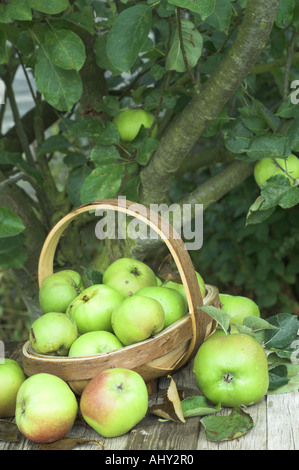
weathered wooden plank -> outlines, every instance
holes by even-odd
[[[267,398],[267,424],[268,446],[269,450],[299,450],[299,421],[298,417],[299,403],[299,391],[295,392],[277,395],[269,395]]]

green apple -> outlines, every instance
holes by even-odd
[[[53,274],[47,277],[42,283],[39,292],[39,301],[42,313],[54,312],[65,313],[68,306],[85,288],[84,283],[79,273],[71,270],[65,270]]]
[[[254,169],[254,177],[256,182],[259,187],[261,187],[263,183],[273,176],[280,174],[284,175],[292,184],[293,182],[289,176],[284,173],[283,170],[276,165],[272,158],[263,158],[256,163]],[[291,154],[285,159],[281,158],[276,158],[277,163],[291,176],[296,179],[299,179],[299,159],[295,155]]]
[[[156,286],[157,284],[156,276],[150,267],[141,261],[130,258],[120,258],[112,263],[106,270],[103,276],[103,284],[104,284],[113,288],[120,292],[124,297],[131,296],[141,288],[149,286]]]
[[[121,140],[125,142],[130,142],[135,139],[139,132],[142,125],[149,130],[152,126],[155,119],[154,115],[142,109],[127,109],[122,111],[114,118],[113,122],[117,128],[120,135]],[[157,133],[157,123],[153,129],[151,135],[153,137],[155,137]]]
[[[45,355],[53,355],[66,356],[72,343],[77,339],[78,335],[77,325],[66,313],[48,312],[35,320],[32,325],[29,334],[29,339],[31,346],[35,352]]]
[[[253,300],[246,297],[240,296],[235,296],[227,294],[219,294],[219,298],[222,305],[221,310],[225,312],[230,318],[230,324],[243,324],[243,319],[249,316],[253,316],[260,317],[260,311],[258,306]]]
[[[80,399],[80,410],[82,415],[85,420],[96,432],[105,437],[116,437],[124,434],[129,431],[145,417],[148,409],[148,395],[147,388],[143,379],[138,373],[132,370],[121,368],[115,368],[104,371],[92,379],[85,388]]]
[[[142,341],[157,333],[164,328],[165,314],[163,308],[159,302],[153,298],[142,296],[134,296],[126,298],[113,312],[111,320],[114,333],[125,346]]]
[[[267,392],[269,383],[268,366],[266,354],[262,346],[252,337],[246,334],[230,334],[228,335],[212,337],[201,345],[197,352],[194,360],[193,369],[196,381],[200,390],[207,399],[216,404],[220,402],[222,406],[231,407],[242,405],[248,406],[257,402],[264,397]]]
[[[169,288],[160,286],[155,287],[145,287],[139,290],[135,295],[136,296],[142,295],[140,296],[150,297],[158,301],[162,306],[164,310],[165,315],[164,328],[166,328],[172,324],[186,314],[187,310],[184,298],[179,292],[174,289]]]
[[[187,310],[189,309],[188,304],[186,293],[183,284],[174,282],[175,281],[168,281],[163,284],[163,287],[171,288],[176,290],[184,297]],[[206,295],[205,283],[202,277],[199,273],[195,271],[199,286],[202,298],[204,299]]]
[[[75,395],[65,381],[55,375],[44,373],[38,373],[26,379],[19,389],[17,396],[16,411],[16,423],[21,433],[31,441],[39,443],[48,443],[53,442],[62,438],[69,432],[72,427],[78,412],[78,404]]]
[[[112,333],[107,331],[92,331],[84,334],[78,337],[71,346],[69,353],[69,357],[75,357],[92,355],[110,351],[122,348],[123,346],[116,336]]]
[[[15,413],[17,392],[22,384],[26,379],[26,377],[20,364],[16,361],[12,359],[4,359],[4,363],[0,363],[0,418],[13,417]]]
[[[123,295],[113,288],[107,285],[99,284],[95,284],[85,289],[69,306],[66,313],[75,321],[79,333],[82,334],[92,331],[103,330],[112,332],[111,317],[113,311],[124,299]]]

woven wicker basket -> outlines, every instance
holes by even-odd
[[[162,218],[155,213],[155,218],[149,209],[126,200],[107,199],[94,202],[78,207],[63,218],[53,227],[46,239],[40,255],[38,271],[39,287],[45,278],[52,274],[55,252],[61,236],[70,223],[82,213],[97,209],[119,211],[136,218],[151,226],[165,242],[175,262],[185,289],[189,308],[189,313],[150,339],[110,352],[81,357],[69,357],[47,356],[38,354],[32,350],[28,340],[22,350],[22,357],[24,372],[29,376],[42,372],[50,373],[58,376],[67,382],[78,396],[90,380],[105,369],[116,367],[122,367],[132,369],[140,373],[146,382],[150,383],[159,377],[165,376],[176,371],[188,362],[195,354],[201,344],[214,330],[216,326],[214,321],[204,312],[196,307],[203,305],[212,305],[216,307],[220,305],[218,288],[206,284],[206,297],[202,299],[195,271],[190,257],[182,240],[170,225]]]

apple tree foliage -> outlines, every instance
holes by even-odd
[[[265,157],[282,158],[299,151],[299,107],[292,101],[295,91],[290,85],[298,76],[298,56],[299,0],[141,0],[9,0],[0,2],[0,77],[6,88],[4,103],[1,107],[2,130],[0,144],[0,264],[3,269],[13,269],[25,303],[35,313],[36,294],[33,294],[39,253],[47,233],[57,221],[75,207],[93,200],[121,195],[145,205],[176,201],[180,204],[204,204],[206,227],[211,234],[200,253],[192,253],[193,258],[208,270],[214,257],[220,271],[234,265],[233,279],[219,276],[218,281],[235,281],[240,285],[246,285],[250,268],[234,263],[240,254],[245,263],[253,252],[262,274],[259,281],[248,286],[253,290],[265,280],[259,256],[272,260],[277,252],[268,235],[270,220],[278,214],[285,223],[298,209],[298,181],[291,186],[283,177],[274,177],[259,190],[253,182],[253,168],[256,161]],[[123,144],[112,121],[121,108],[141,107],[154,114],[159,130],[154,139],[143,127],[131,144]],[[85,265],[84,250],[92,243],[84,231],[85,218],[76,222],[59,247],[58,264]],[[32,99],[32,108],[22,116],[14,84],[18,69],[24,73]],[[144,256],[152,247],[140,240],[134,245],[113,243],[113,253]],[[6,131],[3,125],[7,107],[11,108],[14,124]],[[108,244],[99,259],[102,267],[107,263]],[[239,250],[236,258],[233,249],[225,250],[226,238]],[[298,241],[298,223],[287,235]],[[275,270],[277,276],[282,274],[283,257]],[[256,236],[262,246],[259,253],[254,249]],[[291,272],[298,276],[298,252],[296,269]],[[275,281],[275,291],[279,290],[279,282]],[[242,251],[243,241],[249,252]]]

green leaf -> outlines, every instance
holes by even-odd
[[[81,205],[80,191],[83,183],[87,177],[92,171],[90,167],[86,165],[81,165],[74,168],[69,174],[67,185],[67,189],[68,197],[70,201],[74,207]]]
[[[137,5],[126,9],[121,12],[116,19],[109,33],[107,43],[107,55],[112,65],[117,69],[128,73],[132,65],[133,65],[147,40],[148,36],[150,32],[152,15],[152,7],[145,5]]]
[[[210,25],[214,27],[218,31],[222,31],[227,33],[230,25],[232,13],[232,8],[230,0],[216,0],[215,8],[212,14],[207,18],[206,22]]]
[[[248,148],[246,152],[250,161],[260,160],[259,159],[272,157],[273,158],[285,158],[291,153],[291,149],[288,140],[286,136],[269,134],[262,135],[256,136],[252,139]]]
[[[229,315],[224,312],[216,307],[207,305],[208,306],[201,306],[196,308],[198,308],[206,313],[217,322],[219,326],[221,326],[224,331],[227,332],[229,328],[230,319]]]
[[[115,76],[119,75],[123,72],[119,68],[115,67],[110,60],[107,54],[107,44],[108,34],[104,34],[102,35],[97,37],[95,41],[94,47],[94,51],[96,56],[96,62],[98,66],[99,67],[105,70],[107,70],[111,71],[112,75]]]
[[[81,266],[82,270],[83,268],[84,273],[88,280],[90,280],[92,285],[99,284],[101,284],[102,283],[103,275],[101,272],[91,269]]]
[[[90,174],[85,180],[81,188],[81,200],[83,204],[96,200],[108,198],[115,196],[121,185],[124,168],[122,164],[106,164],[108,165],[103,165],[93,170]]]
[[[252,131],[247,128],[240,120],[236,120],[235,122],[227,126],[223,131],[225,146],[230,152],[237,154],[241,154],[246,152],[254,135]]]
[[[36,84],[38,91],[44,95],[46,101],[52,106],[58,110],[63,111],[71,111],[75,103],[79,102],[82,92],[82,82],[79,74],[73,70],[64,70],[54,65],[52,61],[49,53],[45,45],[39,48],[36,61],[35,72]]]
[[[271,216],[275,210],[275,207],[270,208],[266,210],[262,209],[265,198],[264,196],[259,196],[255,201],[250,207],[246,217],[246,226],[248,225],[255,224],[259,224],[263,222]]]
[[[69,22],[74,24],[78,27],[79,27],[87,31],[91,34],[93,34],[95,29],[95,25],[93,13],[93,8],[90,6],[84,6],[81,11],[75,11],[67,15],[64,19]]]
[[[277,12],[275,23],[279,28],[283,28],[285,27],[292,21],[293,17],[293,13],[295,6],[295,0],[284,0],[280,2],[279,1],[279,6]]]
[[[168,3],[179,7],[185,9],[187,9],[196,13],[200,14],[200,15],[203,21],[204,20],[210,15],[211,15],[215,8],[215,4],[216,0],[199,0],[201,1],[195,0],[168,0]]]
[[[278,205],[285,209],[295,206],[299,203],[299,190],[298,186],[292,186],[288,178],[283,175],[279,174],[268,179],[261,187],[261,194],[264,200],[261,206],[262,210],[266,210],[274,206]]]
[[[72,31],[63,29],[58,29],[53,27],[46,32],[45,39],[46,44],[50,59],[52,60],[53,64],[65,70],[74,70],[79,71],[84,64],[86,57],[84,44],[80,37]]]
[[[287,375],[288,375],[288,371],[286,366],[284,365],[279,365],[269,370],[269,390],[273,390],[277,389],[282,386],[286,385],[289,381]]]
[[[201,55],[203,46],[203,40],[201,34],[197,30],[192,22],[187,20],[181,20],[181,30],[183,43],[187,61],[190,68],[193,68],[197,63]],[[184,72],[186,68],[181,48],[180,40],[179,35],[178,28],[176,28],[172,43],[167,57],[166,64],[166,70],[175,70],[178,72]]]
[[[0,5],[0,23],[9,23],[15,21],[13,20],[30,21],[32,18],[32,14],[30,6],[28,3],[28,0],[12,0],[6,5]]]
[[[22,234],[17,234],[19,235],[3,238],[0,239],[0,266],[4,269],[19,269],[23,266],[27,259],[27,253],[23,246],[26,237]]]
[[[46,0],[48,1],[42,0],[29,0],[29,4],[31,8],[44,13],[49,14],[57,14],[62,12],[66,10],[69,6],[69,1],[67,0]]]
[[[181,401],[181,407],[185,418],[197,416],[203,416],[217,412],[221,410],[221,405],[220,403],[215,406],[208,405],[206,398],[203,396],[192,396],[194,397],[189,397]]]
[[[296,338],[299,326],[299,322],[297,316],[291,314],[285,313],[281,313],[268,318],[268,322],[274,326],[278,327],[278,330],[267,330],[265,337],[265,347],[270,348],[274,347],[277,348],[283,348],[290,345],[291,342]]]
[[[25,225],[24,225],[22,220],[8,208],[6,207],[0,207],[0,238],[14,236],[19,234],[25,229]]]
[[[37,147],[36,152],[37,150],[37,155],[43,155],[49,153],[51,154],[55,152],[59,151],[65,154],[70,146],[69,142],[64,136],[60,135],[52,135],[45,140],[40,147]]]
[[[221,441],[232,440],[240,437],[245,434],[252,429],[254,424],[252,419],[250,415],[244,411],[241,407],[236,407],[226,416],[222,416],[212,415],[204,417],[200,421],[204,426],[207,439],[213,441],[219,442]]]
[[[269,330],[267,329],[273,330],[277,330],[278,328],[277,326],[273,325],[267,321],[262,318],[261,318],[254,316],[249,316],[243,319],[243,325],[249,328],[253,331],[255,332],[263,330]]]
[[[90,155],[90,160],[96,163],[96,165],[99,165],[116,162],[120,157],[119,153],[117,149],[114,145],[104,145],[98,144],[93,147],[93,148]]]
[[[103,145],[110,145],[119,143],[119,134],[116,127],[113,123],[109,121],[105,123],[105,127],[100,121],[92,120],[84,120],[80,121],[75,121],[69,129],[67,134],[72,137],[85,137],[93,140]]]

